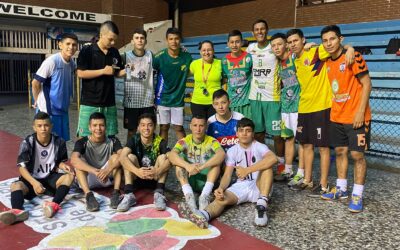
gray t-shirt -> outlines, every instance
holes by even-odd
[[[103,167],[108,161],[111,155],[115,153],[122,148],[121,144],[118,138],[109,135],[103,143],[97,143],[90,141],[88,137],[84,137],[77,141],[74,148],[73,152],[79,152],[84,160],[90,165],[94,167],[99,169]]]

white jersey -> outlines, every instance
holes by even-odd
[[[226,158],[226,167],[234,167],[238,166],[243,167],[249,167],[253,165],[264,158],[265,155],[270,151],[268,147],[264,144],[254,141],[250,147],[246,149],[242,148],[239,143],[235,145],[228,150]],[[246,180],[257,180],[258,175],[258,171],[250,174],[246,177]],[[237,182],[243,181],[238,179]]]
[[[35,143],[35,162],[33,171],[32,176],[36,179],[42,179],[47,177],[54,168],[55,166],[54,140],[54,137],[52,137],[51,142],[46,146],[41,145],[37,140]]]
[[[270,42],[265,48],[260,49],[257,43],[251,43],[247,48],[247,52],[252,56],[253,64],[251,87],[250,89],[249,98],[250,100],[269,101],[280,101],[280,83],[277,64],[278,61],[272,50]]]

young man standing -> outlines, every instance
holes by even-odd
[[[322,45],[312,48],[307,51],[304,49],[305,39],[303,32],[298,29],[292,29],[287,32],[287,40],[291,50],[295,55],[296,74],[300,84],[301,91],[298,110],[298,122],[296,135],[296,139],[302,144],[305,170],[305,175],[303,183],[292,187],[293,190],[311,189],[310,197],[318,198],[323,194],[329,192],[328,177],[330,160],[329,141],[329,125],[330,109],[332,102],[331,98],[332,94],[328,77],[325,60],[331,56],[324,49]],[[312,179],[312,171],[314,156],[314,147],[318,147],[320,155],[320,184],[314,186]]]
[[[281,93],[281,117],[282,121],[281,126],[281,137],[285,139],[285,170],[275,177],[275,181],[285,181],[289,180],[293,173],[292,169],[295,152],[295,137],[297,128],[298,110],[300,95],[300,86],[296,74],[296,69],[294,61],[294,55],[288,50],[287,45],[286,34],[278,33],[272,36],[270,40],[273,53],[278,59],[278,71],[282,82]],[[298,170],[292,181],[288,182],[289,186],[303,182],[304,172],[304,167],[302,163],[302,147],[300,144],[299,151],[299,165]]]
[[[105,21],[100,28],[100,37],[98,42],[83,47],[79,54],[77,63],[78,67],[77,74],[82,80],[82,87],[77,134],[80,137],[90,135],[89,127],[88,123],[90,115],[95,112],[100,112],[105,115],[107,122],[107,135],[115,135],[118,133],[117,110],[115,103],[115,76],[120,77],[126,74],[123,68],[122,60],[118,50],[113,47],[118,37],[119,32],[117,27],[112,21]]]
[[[44,61],[34,76],[32,83],[32,90],[34,101],[35,99],[34,107],[41,111],[49,114],[53,125],[53,133],[55,133],[61,137],[66,141],[70,141],[69,120],[68,112],[73,89],[74,75],[76,69],[76,65],[72,58],[77,50],[78,44],[78,39],[76,35],[67,33],[62,34],[58,44],[61,51],[60,52],[49,57]]]
[[[110,201],[110,207],[116,209],[120,201],[120,194],[119,190],[121,181],[121,170],[119,160],[119,154],[122,148],[120,141],[115,136],[106,136],[106,118],[104,114],[99,112],[94,112],[89,118],[89,131],[92,133],[88,136],[83,137],[76,142],[71,158],[71,162],[75,169],[77,179],[81,188],[82,188],[86,198],[86,209],[91,212],[98,211],[100,207],[99,204],[90,188],[103,187],[107,187],[112,185],[112,177],[114,181],[114,189]]]
[[[155,101],[159,115],[160,135],[164,140],[168,141],[168,132],[171,124],[173,125],[178,139],[181,139],[185,137],[185,132],[183,126],[184,97],[186,86],[186,82],[192,58],[190,53],[183,51],[180,46],[182,38],[181,32],[176,28],[169,28],[166,33],[167,48],[162,50],[155,55],[153,63],[154,69],[158,71]]]
[[[208,124],[207,135],[211,136],[217,139],[222,147],[226,151],[233,146],[238,143],[236,132],[237,122],[244,117],[243,115],[237,112],[233,111],[229,109],[230,102],[228,94],[225,90],[221,89],[214,92],[213,97],[213,106],[217,113],[208,119]]]
[[[252,60],[251,55],[244,51],[242,51],[242,45],[243,41],[242,34],[239,30],[232,30],[228,35],[228,42],[227,44],[230,49],[230,53],[225,56],[222,60],[222,70],[224,81],[227,80],[228,91],[229,97],[231,101],[230,106],[231,110],[238,112],[242,114],[246,117],[251,118],[251,111],[250,104],[248,99],[249,95],[251,79],[252,67]]]
[[[257,42],[249,45],[247,51],[252,57],[253,67],[250,91],[249,96],[252,114],[252,119],[255,124],[255,137],[258,142],[265,143],[265,134],[267,133],[273,136],[274,142],[274,148],[279,162],[277,174],[280,175],[284,168],[284,142],[281,136],[281,113],[280,96],[281,92],[280,87],[280,78],[278,72],[277,59],[273,53],[270,42],[267,40],[268,30],[268,25],[265,20],[259,19],[254,22],[252,29],[253,35]]]
[[[124,128],[128,129],[127,141],[136,134],[136,132],[139,122],[138,117],[145,113],[155,114],[154,105],[153,67],[152,65],[153,59],[152,53],[148,50],[145,49],[147,41],[147,33],[142,28],[134,29],[132,41],[133,49],[132,51],[128,51],[122,56],[123,64],[130,68],[131,74],[125,78],[124,98],[123,102],[124,106]]]
[[[266,210],[268,203],[268,196],[272,187],[273,179],[273,174],[272,167],[277,161],[275,154],[265,145],[260,143],[254,139],[254,124],[249,118],[242,118],[237,125],[237,135],[239,139],[239,143],[228,150],[227,154],[226,165],[227,166],[219,186],[214,192],[215,196],[215,200],[204,209],[197,210],[192,208],[185,203],[179,204],[180,213],[186,218],[194,223],[201,228],[207,228],[210,220],[219,216],[227,206],[249,202],[256,202],[255,217],[254,224],[258,226],[266,226],[268,221]],[[231,187],[228,187],[231,180],[231,176],[235,168],[238,179]]]
[[[139,124],[138,129],[139,133],[133,136],[127,143],[120,155],[120,162],[124,169],[125,183],[125,194],[123,199],[118,206],[117,211],[123,212],[128,210],[132,206],[136,204],[136,198],[133,193],[135,188],[148,188],[155,189],[154,194],[154,205],[157,210],[166,210],[166,199],[164,195],[165,182],[171,165],[166,155],[168,151],[166,141],[158,135],[154,134],[156,127],[156,118],[154,114],[149,113],[145,113],[138,117]]]
[[[4,212],[0,212],[0,222],[9,225],[21,221],[26,221],[29,217],[29,213],[23,208],[24,199],[30,200],[37,196],[48,192],[54,196],[52,202],[46,201],[43,207],[45,216],[49,218],[53,217],[57,211],[61,209],[60,205],[69,191],[70,186],[74,179],[69,166],[64,163],[68,160],[66,144],[62,138],[52,133],[52,125],[48,114],[40,111],[34,117],[33,129],[35,133],[25,138],[21,143],[20,150],[18,155],[17,164],[20,174],[19,180],[11,184],[11,201],[12,209]],[[58,173],[58,169],[64,170],[66,174]]]
[[[355,63],[350,67],[346,67],[345,56],[345,50],[342,45],[343,38],[339,27],[335,25],[323,27],[321,34],[322,42],[325,49],[332,57],[327,61],[328,75],[334,97],[332,105],[330,117],[331,123],[329,132],[330,134],[330,145],[335,148],[336,156],[336,162],[338,178],[336,182],[336,186],[328,193],[322,195],[321,198],[327,200],[334,200],[343,199],[348,197],[347,184],[348,160],[348,151],[354,161],[354,184],[351,199],[348,207],[351,212],[361,212],[363,208],[362,196],[364,187],[367,167],[364,155],[364,151],[368,149],[370,140],[370,131],[371,111],[369,105],[369,98],[371,90],[371,81],[366,63],[360,53],[355,52]]]
[[[209,203],[211,193],[215,182],[219,176],[220,172],[220,167],[224,159],[225,155],[224,151],[216,139],[205,134],[207,125],[205,117],[192,117],[190,125],[191,134],[178,141],[175,146],[168,155],[168,157],[171,163],[176,166],[176,171],[177,177],[182,187],[186,202],[194,209],[197,208],[193,190],[202,192],[199,198],[199,208],[204,209]]]

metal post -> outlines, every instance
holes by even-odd
[[[27,76],[28,82],[28,108],[32,108],[32,98],[31,94],[32,96],[31,81],[31,73],[29,67],[28,69],[28,78]]]

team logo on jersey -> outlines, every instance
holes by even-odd
[[[331,86],[332,84],[332,90],[335,95],[339,90],[339,84],[337,80],[335,79],[333,80]]]
[[[146,78],[146,72],[143,70],[142,70],[138,72],[138,78],[141,80],[146,80],[147,76]]]
[[[305,66],[309,66],[310,64],[310,60],[307,58],[306,58],[303,63],[304,63]]]
[[[118,63],[118,59],[117,58],[113,58],[113,65],[117,65]]]
[[[345,70],[345,63],[341,63],[339,67],[340,72],[344,72]]]
[[[295,92],[291,89],[288,89],[286,93],[286,99],[289,100],[293,100],[295,98],[294,93]]]
[[[47,150],[43,150],[41,153],[42,158],[43,157],[47,157],[48,155],[48,151]]]
[[[327,73],[331,72],[330,71],[330,67],[327,67]]]
[[[145,167],[150,167],[151,165],[151,160],[146,154],[144,157],[143,155],[142,162],[142,166]]]
[[[249,58],[251,57],[247,57],[245,61],[247,62],[245,63],[249,63],[251,59]]]

